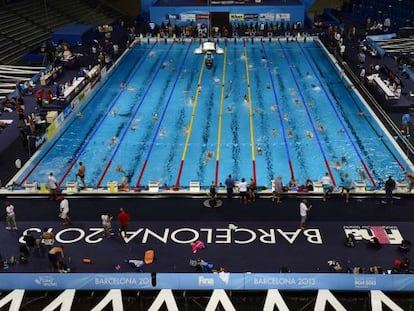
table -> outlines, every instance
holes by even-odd
[[[68,87],[66,87],[63,91],[63,96],[58,99],[67,103],[71,101],[80,91],[83,87],[85,83],[86,80],[85,77],[80,77],[76,78],[76,76],[73,80],[72,85]]]
[[[46,73],[40,77],[40,83],[42,86],[46,86],[47,85],[60,74],[62,73],[62,68],[61,66],[57,66],[59,67],[52,68],[52,70]]]
[[[392,91],[391,90],[381,78],[378,74],[372,74],[374,75],[367,76],[368,83],[374,88],[372,88],[379,95],[387,100],[396,100],[398,96]]]

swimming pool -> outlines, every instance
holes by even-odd
[[[397,179],[403,178],[405,169],[412,165],[344,76],[340,72],[317,40],[290,42],[283,40],[262,41],[258,40],[238,40],[220,41],[225,54],[214,56],[214,66],[209,71],[204,64],[204,55],[193,54],[200,42],[184,42],[145,40],[131,48],[63,126],[36,154],[14,179],[21,183],[29,181],[46,182],[49,172],[53,171],[62,186],[75,179],[78,162],[84,162],[86,169],[86,184],[92,188],[106,187],[109,182],[119,180],[128,175],[131,185],[140,188],[153,181],[181,188],[187,188],[191,181],[198,181],[202,187],[208,187],[212,181],[219,185],[231,173],[236,180],[255,178],[259,186],[270,187],[272,179],[281,174],[285,183],[293,176],[302,184],[308,179],[318,180],[328,171],[335,185],[339,186],[344,173],[348,173],[353,180],[364,180],[368,186],[378,187],[386,176],[392,175]]]

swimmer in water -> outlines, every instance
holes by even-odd
[[[120,88],[124,88],[126,85],[124,81],[123,80],[120,84]]]
[[[306,131],[306,136],[311,139],[313,138],[313,133],[310,131]]]
[[[254,114],[259,115],[261,112],[259,108],[255,108],[254,110]]]
[[[158,121],[159,117],[157,113],[156,112],[153,116],[153,121],[156,122]]]
[[[267,89],[271,89],[271,84],[269,83],[267,83],[266,86]]]
[[[263,151],[261,147],[259,145],[256,150],[257,150],[257,154],[260,155],[262,155]]]
[[[228,114],[229,113],[233,112],[233,110],[232,106],[227,106],[226,111],[227,109]]]
[[[165,130],[161,130],[159,134],[160,137],[165,137],[166,135],[166,131]]]
[[[299,99],[295,99],[294,102],[297,106],[300,105],[300,100]]]
[[[277,136],[277,131],[274,127],[272,130],[272,136],[275,137]]]
[[[322,125],[319,123],[317,123],[317,128],[320,132],[324,132],[325,130],[323,126],[324,125]]]
[[[185,125],[184,128],[184,133],[187,134],[189,133],[189,125]]]
[[[126,89],[129,91],[133,91],[136,89],[134,87],[130,86]]]
[[[358,111],[358,115],[361,117],[363,117],[365,115],[363,111]]]
[[[347,160],[345,156],[342,156],[341,159],[341,161],[343,165],[347,165]]]
[[[79,119],[83,117],[82,113],[80,111],[77,115],[77,119],[78,117]]]
[[[293,96],[297,95],[296,94],[296,90],[292,88],[290,90],[290,94]]]
[[[148,55],[148,57],[153,57],[155,55],[155,51],[150,51]]]
[[[125,172],[121,165],[117,165],[115,169],[117,171],[115,172],[125,173]]]
[[[111,138],[110,143],[111,146],[115,145],[117,142],[117,136],[116,138],[115,136]]]
[[[292,138],[293,137],[293,133],[292,129],[288,129],[287,134],[288,138]]]
[[[320,86],[319,86],[312,84],[312,89],[315,91],[319,91],[321,89]]]
[[[360,169],[358,169],[358,173],[362,180],[366,180],[366,176],[364,171]]]
[[[213,156],[213,152],[211,151],[207,151],[205,158],[203,162],[203,164],[207,164],[212,158]]]
[[[313,103],[312,102],[308,102],[307,104],[309,108],[313,108]]]
[[[195,100],[194,96],[191,96],[189,99],[189,105],[192,106],[194,104]]]
[[[131,126],[131,130],[134,131],[136,130],[137,126],[138,125],[134,124]]]
[[[118,114],[118,110],[119,109],[115,108],[111,111],[111,115],[114,116],[116,116]]]
[[[276,112],[278,111],[278,108],[276,104],[275,104],[271,106],[271,109]]]
[[[286,114],[283,114],[283,119],[286,121],[290,120],[289,119],[288,114],[284,113]]]
[[[342,167],[340,163],[338,162],[340,161],[335,161],[333,166],[336,170],[340,170]]]

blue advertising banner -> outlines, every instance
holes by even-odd
[[[0,274],[0,290],[22,289],[31,290],[59,290],[68,289],[91,290],[107,290],[111,289],[134,290],[165,289],[188,290],[204,290],[221,289],[244,290],[266,290],[270,289],[287,290],[316,290],[323,289],[353,291],[381,290],[386,291],[414,291],[414,277],[409,274],[396,274],[392,275],[384,274],[340,274],[336,273],[318,274],[277,273],[273,274],[247,273],[179,273],[175,274],[163,273],[158,274],[142,273],[137,274],[127,273],[87,274],[89,273],[47,274],[21,273],[11,274]]]

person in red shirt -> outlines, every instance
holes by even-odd
[[[118,220],[120,227],[120,234],[123,239],[125,239],[126,235],[126,232],[128,228],[129,222],[129,214],[122,208],[120,208],[120,210],[118,214]]]

